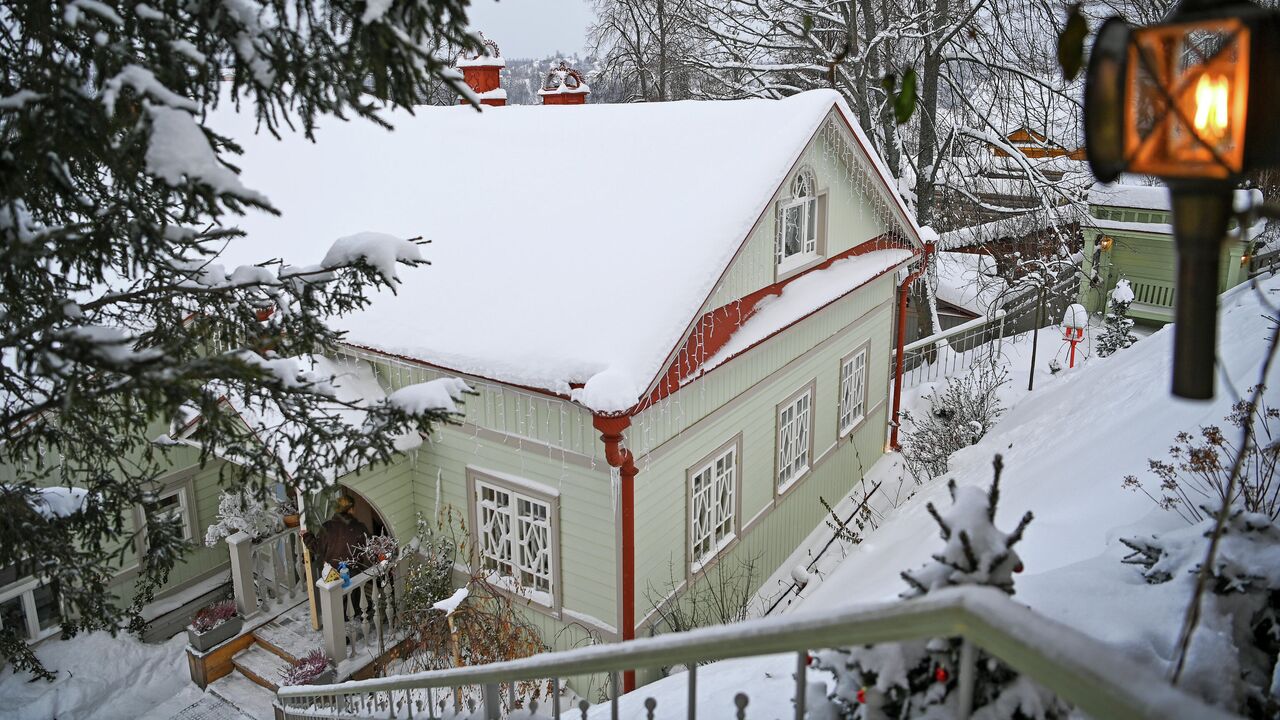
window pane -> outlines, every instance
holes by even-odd
[[[0,603],[0,627],[14,629],[19,639],[26,640],[31,639],[28,629],[26,614],[22,605],[22,594]]]
[[[805,252],[816,252],[816,245],[817,233],[816,229],[817,207],[817,203],[816,199],[811,199],[805,205],[806,227],[804,249]]]
[[[46,584],[35,588],[32,592],[36,607],[36,611],[40,629],[45,630],[58,625],[60,621],[60,611],[57,594],[51,584]]]
[[[802,206],[788,207],[784,212],[784,229],[782,258],[785,259],[800,253],[802,241],[801,236],[801,216]]]

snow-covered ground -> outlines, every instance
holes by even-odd
[[[1010,382],[1000,392],[1009,411],[982,441],[953,455],[947,476],[917,489],[915,496],[893,508],[880,499],[881,522],[862,542],[823,562],[798,603],[788,612],[817,614],[831,608],[896,598],[905,587],[898,573],[920,565],[941,546],[936,525],[924,509],[929,500],[946,507],[945,477],[954,477],[960,485],[989,485],[993,455],[1002,453],[1005,466],[997,525],[1010,530],[1026,509],[1036,513],[1019,551],[1027,570],[1017,578],[1016,598],[1042,613],[1111,644],[1126,657],[1163,673],[1170,666],[1188,597],[1176,584],[1147,585],[1137,569],[1119,562],[1127,551],[1118,538],[1146,535],[1183,526],[1176,515],[1156,509],[1147,497],[1121,487],[1124,475],[1147,476],[1147,458],[1166,457],[1175,433],[1221,422],[1236,398],[1257,382],[1276,306],[1280,306],[1280,280],[1271,278],[1255,289],[1244,285],[1223,298],[1218,355],[1229,383],[1220,380],[1216,399],[1208,402],[1179,401],[1169,394],[1173,328],[1167,328],[1110,357],[1092,357],[1082,366],[1051,376],[1045,367],[1062,342],[1050,331],[1041,333],[1035,391],[1027,392],[1030,343],[1005,343]],[[731,717],[733,694],[746,691],[751,699],[749,717],[783,717],[792,712],[794,655],[723,661],[700,669],[698,680],[700,717]],[[683,675],[674,675],[623,698],[623,718],[644,718],[643,698],[655,697],[658,709],[683,708],[688,690]],[[1193,650],[1185,682],[1202,688],[1227,685],[1220,657]],[[882,491],[894,492],[902,473],[900,455],[884,456],[867,474],[872,484],[883,480]],[[929,388],[921,386],[903,395],[908,407],[919,404]],[[1274,388],[1280,370],[1273,367],[1269,380]]]
[[[32,679],[24,673],[15,674],[10,667],[0,671],[0,720],[30,720],[36,718],[56,718],[60,720],[111,720],[143,718],[159,706],[170,707],[168,702],[178,696],[188,697],[185,703],[173,708],[173,713],[194,701],[199,691],[190,682],[185,655],[186,635],[179,635],[162,644],[145,644],[125,632],[114,638],[102,631],[63,641],[51,640],[40,645],[36,653],[49,669],[58,673],[53,683]],[[172,712],[152,716],[167,719]]]

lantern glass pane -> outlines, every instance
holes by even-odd
[[[1248,86],[1249,29],[1237,20],[1227,19],[1144,28],[1134,32],[1129,61],[1129,92],[1126,105],[1125,150],[1132,171],[1165,177],[1224,177],[1241,172]]]

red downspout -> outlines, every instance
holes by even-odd
[[[928,258],[934,249],[933,243],[926,243],[924,247],[920,266],[905,279],[899,288],[899,302],[893,403],[890,446],[893,450],[899,450],[898,434],[900,417],[900,401],[902,386],[902,371],[904,360],[904,352],[906,329],[906,312],[909,286],[927,269]]]
[[[635,640],[634,491],[634,479],[638,472],[631,451],[622,447],[623,433],[630,425],[630,417],[594,415],[593,426],[601,432],[601,438],[605,446],[605,457],[609,465],[619,469],[621,482],[620,493],[622,548],[622,574],[620,591],[622,598],[621,641]],[[630,692],[636,687],[634,670],[626,670],[623,679],[623,692]]]

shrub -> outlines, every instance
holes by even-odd
[[[966,375],[946,380],[945,389],[940,393],[935,389],[929,397],[929,412],[918,417],[904,410],[902,417],[905,425],[901,450],[906,467],[918,484],[947,472],[950,455],[978,442],[1004,413],[997,391],[1007,380],[1007,372],[1003,366],[984,362],[972,367]]]
[[[234,600],[228,599],[205,606],[197,611],[192,620],[192,627],[199,633],[209,632],[237,615],[237,609]]]
[[[317,649],[298,659],[290,665],[279,672],[281,678],[280,685],[285,686],[305,685],[312,682],[330,668],[330,662],[323,650]]]
[[[283,514],[280,505],[257,496],[249,490],[238,492],[223,492],[219,497],[218,521],[208,527],[205,539],[206,546],[212,547],[225,538],[242,531],[255,538],[266,537],[281,528]]]
[[[1149,459],[1149,467],[1159,486],[1151,488],[1134,474],[1124,477],[1123,486],[1145,494],[1160,507],[1176,513],[1189,523],[1198,523],[1206,518],[1202,506],[1219,507],[1224,503],[1233,468],[1240,462],[1239,475],[1234,496],[1229,500],[1247,512],[1261,514],[1274,521],[1280,518],[1280,485],[1276,476],[1280,447],[1279,409],[1268,407],[1263,393],[1258,393],[1259,401],[1255,408],[1247,399],[1236,402],[1225,419],[1227,424],[1244,432],[1252,422],[1253,441],[1243,450],[1230,440],[1218,424],[1201,427],[1198,435],[1185,431],[1178,433],[1169,451],[1170,461]],[[1256,389],[1252,387],[1246,395],[1252,397]]]

